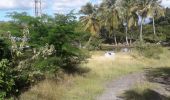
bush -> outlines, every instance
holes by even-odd
[[[3,59],[10,59],[11,57],[10,49],[9,49],[8,45],[5,40],[0,38],[0,60]]]
[[[104,40],[99,37],[95,37],[90,41],[90,45],[88,47],[89,50],[100,50],[101,48],[100,44],[101,46],[101,44]]]
[[[16,28],[17,34],[13,34],[15,32],[11,31],[12,35],[14,36],[21,36],[21,30],[23,29],[23,25],[24,25],[28,26],[30,34],[28,35],[29,39],[25,45],[26,46],[31,44],[31,48],[27,48],[23,51],[18,48],[16,49],[19,49],[15,51],[21,51],[22,55],[15,55],[11,57],[7,54],[11,54],[10,51],[11,51],[4,41],[0,41],[0,56],[1,54],[0,60],[3,59],[8,59],[10,62],[10,65],[7,64],[9,63],[7,60],[3,60],[0,64],[0,97],[3,98],[9,95],[9,96],[13,95],[17,96],[18,95],[22,92],[28,89],[30,85],[33,85],[42,80],[45,78],[48,78],[48,75],[53,76],[55,76],[60,69],[65,71],[65,73],[68,69],[69,71],[74,72],[79,71],[77,67],[80,63],[82,61],[87,57],[86,53],[80,49],[79,48],[77,44],[79,44],[83,43],[86,39],[84,41],[83,33],[75,30],[78,26],[78,22],[75,17],[75,16],[71,14],[65,15],[58,15],[58,14],[54,17],[53,18],[49,16],[42,16],[42,18],[34,18],[30,16],[25,15],[25,13],[15,13],[11,15],[12,19],[16,19],[12,21],[8,23],[10,23]],[[54,52],[52,47],[47,46],[43,47],[46,43],[50,45],[54,45],[55,50]],[[19,47],[21,43],[21,41],[16,41],[16,45]],[[9,50],[9,53],[6,51]],[[9,42],[9,39],[5,39],[8,40]]]
[[[8,60],[4,59],[1,61],[0,62],[0,90],[1,88],[0,93],[0,99],[2,99],[6,97],[7,95],[8,97],[10,93],[13,89],[13,87],[15,83],[13,77],[11,68],[10,68]]]
[[[159,59],[160,58],[160,54],[164,53],[163,52],[163,48],[159,45],[153,44],[140,44],[139,46],[139,43],[136,47],[136,49],[139,53],[141,55],[145,57],[150,58]]]
[[[37,69],[35,70],[40,70],[41,72],[48,73],[54,73],[58,70],[60,65],[61,65],[62,61],[61,58],[54,57],[50,57],[50,58],[43,60],[45,59],[39,59],[36,61],[35,62],[33,66]]]

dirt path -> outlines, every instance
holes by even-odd
[[[145,82],[146,81],[147,81],[144,70],[143,72],[140,72],[132,73],[128,75],[122,77],[118,79],[114,80],[110,82],[106,85],[106,88],[102,95],[98,96],[97,99],[98,100],[125,100],[119,97],[119,96],[125,92],[125,91],[130,89],[133,88],[134,85],[138,83],[142,83],[141,84]],[[156,83],[155,83],[158,87],[154,89],[153,90],[162,95],[169,96],[170,96],[170,93],[167,91],[166,90],[162,84]]]
[[[143,72],[139,72],[137,73],[132,73],[128,75],[122,77],[116,80],[114,80],[110,82],[106,85],[106,89],[102,95],[98,97],[97,96],[97,100],[122,100],[122,99],[118,97],[118,95],[123,93],[124,91],[129,89],[133,87],[136,83],[145,81],[145,76]]]

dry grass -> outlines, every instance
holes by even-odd
[[[144,81],[144,82],[136,84],[133,88],[125,92],[122,96],[124,99],[125,100],[170,100],[170,93],[167,91],[166,90],[161,84],[154,82],[154,84],[151,80],[151,82]],[[170,53],[170,52],[166,50],[168,49],[164,49],[164,53],[160,55],[160,58],[162,59],[156,59],[158,60],[153,59],[141,58],[140,57],[136,59],[138,59],[142,61],[146,63],[144,63],[146,67],[144,68],[151,68],[148,70],[152,71],[153,74],[157,74],[157,73],[153,71],[157,70],[159,71],[159,69],[165,69],[167,71],[169,71],[170,65],[169,59]],[[165,71],[160,70],[160,74],[161,73],[164,75],[169,75],[170,73],[168,72],[169,73],[163,72]],[[158,77],[163,77],[160,75],[162,74],[158,75]],[[149,76],[152,77],[154,76]]]
[[[72,86],[73,82],[72,78],[70,75],[69,78],[66,74],[64,77],[64,80],[60,81],[61,82],[57,82],[54,80],[48,80],[50,79],[45,80],[34,86],[28,91],[22,94],[20,97],[21,100],[61,100],[63,98],[64,94],[64,93],[66,90],[67,89],[71,86]]]
[[[92,52],[92,58],[88,59],[88,63],[83,63],[82,66],[84,68],[89,68],[90,70],[91,71],[82,76],[78,75],[72,76],[65,75],[65,81],[63,81],[57,84],[56,82],[52,81],[46,80],[33,87],[27,92],[23,93],[21,96],[21,100],[94,100],[97,95],[101,94],[104,89],[106,82],[114,78],[116,78],[129,73],[139,71],[143,69],[143,68],[154,67],[159,64],[160,66],[168,64],[170,63],[164,63],[168,61],[162,60],[163,59],[168,59],[162,55],[162,59],[157,60],[142,58],[141,57],[135,58],[131,56],[127,53],[117,53],[115,57],[116,58],[108,58],[104,56],[104,52],[101,51],[97,52]]]
[[[121,96],[119,97],[121,97],[125,100],[170,100],[170,96],[169,98],[165,90],[157,84],[156,83],[144,82],[143,83],[139,83],[135,85],[132,89],[125,91],[125,93]]]

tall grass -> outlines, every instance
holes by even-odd
[[[104,52],[100,51],[101,52],[92,52],[92,56],[88,61],[87,63],[82,63],[81,66],[82,68],[86,68],[90,69],[90,71],[82,75],[65,75],[63,80],[62,81],[57,83],[54,81],[46,80],[33,87],[28,91],[22,94],[20,97],[21,100],[93,100],[104,91],[104,88],[106,84],[109,80],[115,79],[121,76],[126,74],[143,70],[145,68],[153,68],[158,66],[169,65],[170,65],[167,60],[169,54],[170,56],[170,54],[166,49],[165,51],[166,53],[161,54],[160,59],[152,59],[137,57],[132,57],[131,54],[127,53],[117,53],[115,57],[116,58],[108,58],[104,56]]]
[[[121,96],[119,96],[123,98],[123,100],[170,100],[170,97],[167,96],[164,90],[161,89],[159,85],[153,83],[147,82],[142,82],[144,83],[139,83],[135,85],[132,89],[125,91],[125,93]]]

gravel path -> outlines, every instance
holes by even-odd
[[[114,80],[110,82],[106,85],[106,88],[102,95],[97,97],[97,100],[123,100],[117,96],[121,94],[124,92],[124,91],[129,89],[133,87],[136,83],[143,82],[145,81],[145,76],[143,72],[139,72],[137,73],[132,73],[128,75],[122,77],[118,79]]]

